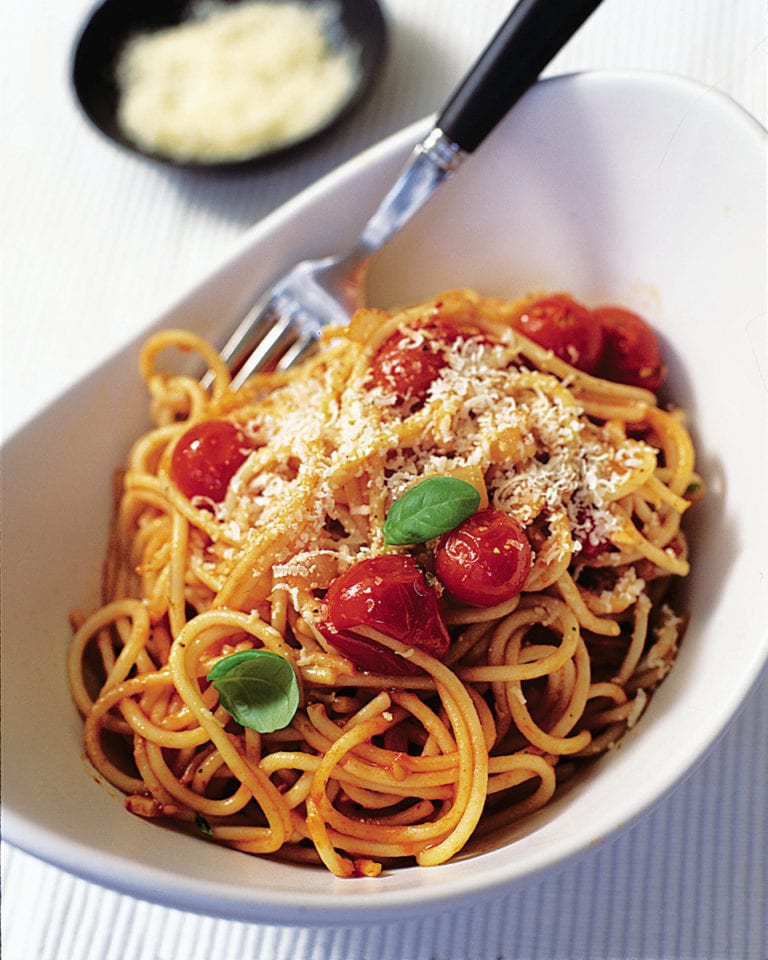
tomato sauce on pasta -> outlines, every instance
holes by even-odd
[[[681,518],[702,489],[682,411],[664,408],[656,398],[664,373],[656,336],[640,317],[618,307],[590,310],[564,294],[507,301],[456,289],[408,310],[359,310],[347,328],[327,330],[319,351],[295,370],[256,374],[236,392],[216,350],[193,333],[172,329],[150,337],[139,360],[149,394],[153,427],[137,440],[120,474],[100,608],[87,617],[76,616],[68,666],[73,697],[83,716],[86,754],[99,773],[122,792],[132,814],[181,822],[207,839],[242,851],[323,864],[337,876],[376,876],[384,866],[443,864],[475,837],[545,807],[572,771],[617,744],[674,663],[685,622],[668,588],[690,570]],[[194,376],[163,372],[160,355],[169,347],[199,354],[213,375],[210,389]]]

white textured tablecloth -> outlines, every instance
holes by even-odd
[[[245,229],[325,172],[382,137],[437,108],[507,13],[507,0],[385,0],[391,28],[391,52],[386,72],[368,104],[319,149],[244,175],[202,175],[162,169],[117,150],[87,125],[74,104],[67,80],[73,38],[89,7],[83,0],[5,0],[0,55],[3,135],[0,158],[0,269],[3,435],[9,435],[101,358],[112,352],[227,255]],[[3,844],[3,957],[7,960],[260,960],[497,960],[607,958],[654,960],[768,960],[768,677],[763,676],[729,728],[692,775],[627,833],[507,897],[489,900],[483,907],[408,922],[361,928],[286,928],[221,921],[153,906],[85,883]],[[551,66],[548,74],[591,68],[642,68],[682,74],[719,88],[765,124],[767,25],[764,0],[607,0]]]

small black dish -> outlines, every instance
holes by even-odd
[[[339,20],[351,44],[359,49],[359,77],[354,93],[340,107],[337,113],[321,128],[314,129],[304,140],[271,148],[255,155],[231,161],[209,162],[177,161],[161,154],[144,150],[125,135],[117,123],[117,110],[120,94],[114,68],[125,43],[134,35],[177,25],[190,17],[190,0],[105,0],[92,13],[78,37],[74,51],[71,77],[75,95],[88,119],[107,137],[124,148],[156,161],[180,168],[220,170],[250,167],[261,161],[305,146],[347,117],[369,92],[383,65],[387,49],[387,25],[378,0],[335,0]],[[216,0],[220,5],[237,3],[243,0]],[[273,3],[285,0],[269,0]]]

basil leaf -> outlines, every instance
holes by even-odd
[[[703,483],[697,479],[689,483],[684,493],[684,498],[694,498],[703,491]]]
[[[406,545],[427,541],[453,529],[475,512],[480,505],[480,495],[474,486],[458,478],[439,476],[427,478],[409,489],[404,495],[394,502],[388,513],[383,528],[385,543],[389,545]]]
[[[213,838],[213,831],[207,820],[200,814],[196,812],[195,817],[195,822],[201,834],[208,838]]]
[[[268,733],[286,727],[294,717],[299,703],[299,685],[292,666],[285,658],[266,650],[247,650],[223,658],[214,665],[208,675],[219,696],[220,703],[239,724],[261,733]]]

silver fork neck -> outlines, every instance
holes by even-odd
[[[461,165],[468,155],[465,151],[449,138],[439,127],[435,127],[421,143],[415,148],[416,152],[428,158],[429,162],[446,175],[451,175]]]
[[[446,136],[440,128],[434,128],[414,149],[409,160],[396,181],[364,228],[356,246],[358,250],[370,254],[378,250],[415,215],[433,194],[441,183],[453,174],[469,155]]]

